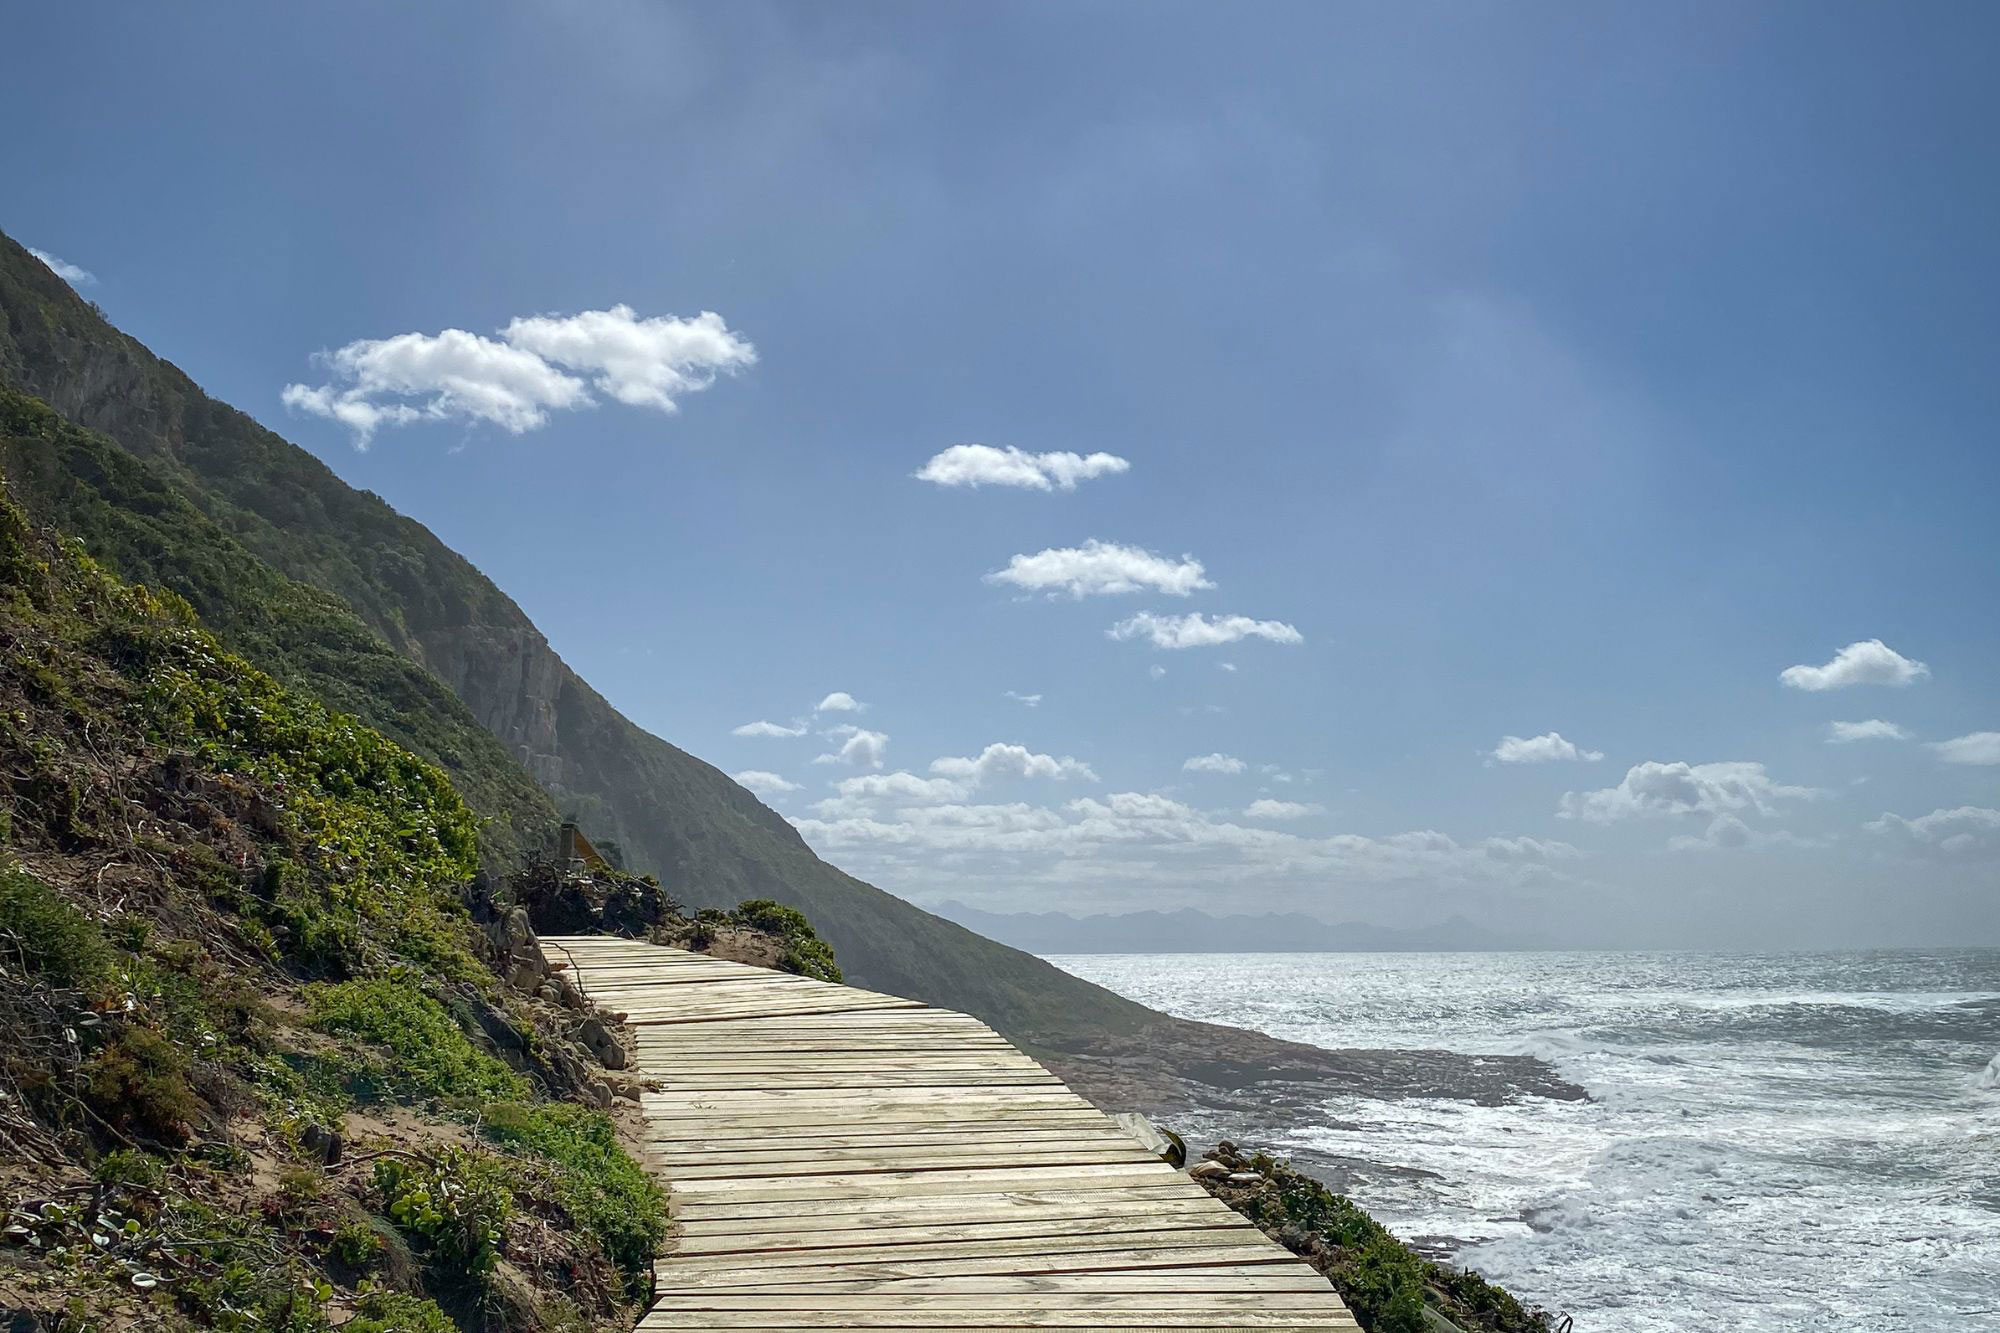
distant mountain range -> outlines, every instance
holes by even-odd
[[[1547,942],[1535,937],[1507,935],[1485,929],[1459,916],[1432,926],[1402,929],[1358,923],[1333,924],[1302,913],[1231,914],[1219,916],[1193,909],[1074,916],[1061,912],[992,913],[949,900],[934,907],[936,913],[993,940],[1036,954],[1102,953],[1482,951],[1542,948]]]

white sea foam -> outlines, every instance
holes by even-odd
[[[1349,1188],[1405,1236],[1458,1238],[1460,1258],[1522,1293],[1575,1314],[1579,1333],[1676,1333],[1701,1327],[1856,1333],[1929,1328],[2000,1329],[2000,1054],[2000,950],[1758,956],[1638,954],[1095,956],[1056,959],[1067,969],[1172,1012],[1328,1046],[1449,1049],[1471,1054],[1535,1054],[1590,1091],[1593,1101],[1482,1106],[1450,1099],[1337,1099],[1310,1120],[1251,1127],[1302,1158],[1420,1168],[1435,1175],[1360,1168]]]

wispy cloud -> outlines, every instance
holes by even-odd
[[[1019,703],[1029,708],[1037,708],[1044,698],[1042,693],[1027,694],[1009,690],[1003,692],[1003,697]]]
[[[1691,765],[1685,762],[1648,761],[1631,767],[1618,785],[1592,791],[1565,793],[1561,799],[1558,816],[1602,824],[1635,817],[1722,813],[1749,810],[1767,815],[1782,801],[1811,799],[1824,794],[1819,789],[1778,783],[1770,777],[1762,763],[1739,761]]]
[[[74,287],[96,283],[95,275],[80,266],[42,250],[32,247],[26,247],[29,254]]]
[[[997,447],[980,444],[958,444],[939,452],[914,474],[915,478],[950,487],[1002,486],[1047,491],[1054,489],[1073,490],[1081,481],[1128,471],[1131,465],[1126,459],[1102,452],[1085,455],[1065,451],[1029,453],[1013,446]]]
[[[805,735],[808,729],[804,723],[787,726],[764,720],[759,720],[734,727],[731,734],[740,737],[773,738],[794,738]]]
[[[984,576],[988,583],[1002,583],[1055,596],[1064,592],[1073,598],[1151,591],[1180,596],[1216,586],[1206,578],[1203,564],[1188,554],[1177,560],[1138,548],[1091,539],[1079,547],[1046,549],[1032,555],[1013,555],[1007,567]]]
[[[1292,625],[1276,620],[1258,620],[1239,615],[1220,616],[1212,619],[1198,612],[1177,616],[1162,616],[1149,612],[1142,612],[1112,626],[1106,633],[1115,640],[1145,639],[1157,648],[1175,650],[1232,643],[1248,638],[1259,638],[1282,644],[1300,644],[1304,641],[1301,633]]]
[[[1234,756],[1218,752],[1200,756],[1191,757],[1185,760],[1182,766],[1183,771],[1228,774],[1241,774],[1247,767],[1244,761]]]
[[[1867,824],[1865,828],[1889,838],[1911,855],[1942,861],[1965,862],[2000,857],[2000,810],[1967,806],[1938,810],[1912,819],[1888,813]]]
[[[1726,851],[1774,846],[1800,847],[1818,845],[1816,841],[1799,837],[1783,829],[1766,831],[1753,828],[1734,815],[1725,813],[1716,815],[1701,835],[1676,835],[1667,842],[1671,851]]]
[[[1564,761],[1597,762],[1605,758],[1602,752],[1581,748],[1554,731],[1529,738],[1524,738],[1512,735],[1504,736],[1489,756],[1494,762],[1512,764]]]
[[[1944,762],[1963,765],[1984,766],[2000,765],[2000,732],[1987,731],[1972,733],[1945,741],[1933,743],[1930,747]]]
[[[1902,741],[1910,738],[1910,733],[1898,724],[1880,719],[1871,719],[1862,721],[1835,721],[1828,723],[1826,741],[1830,744],[1843,744],[1873,740],[1889,740]]]
[[[1859,685],[1907,686],[1930,675],[1930,668],[1925,663],[1908,658],[1890,648],[1880,639],[1853,642],[1840,650],[1832,660],[1820,666],[1802,664],[1789,667],[1780,673],[1780,680],[1786,686],[1808,691],[1822,691]]]
[[[1244,817],[1252,819],[1278,821],[1285,821],[1303,818],[1322,812],[1322,807],[1315,804],[1295,802],[1260,797],[1244,809]]]
[[[429,421],[485,422],[517,434],[545,426],[551,412],[595,408],[598,394],[630,406],[675,413],[680,398],[708,387],[718,375],[740,371],[756,362],[754,345],[728,329],[720,315],[641,317],[623,304],[571,315],[515,318],[494,339],[458,329],[357,340],[322,356],[332,375],[327,385],[287,384],[280,398],[292,410],[337,420],[351,429],[357,447],[366,447],[380,428]]]
[[[736,782],[761,796],[777,795],[800,790],[800,784],[791,781],[778,774],[763,770],[746,770],[731,775]]]

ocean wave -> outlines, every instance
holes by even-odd
[[[1483,1106],[1445,1099],[1332,1098],[1315,1117],[1283,1126],[1290,1150],[1338,1165],[1352,1194],[1404,1234],[1458,1237],[1460,1259],[1532,1298],[1576,1311],[1584,1327],[1655,1333],[1721,1326],[1771,1333],[1993,1326],[1993,1273],[2000,1272],[2000,1191],[1989,1168],[2000,1137],[2000,1056],[1993,1049],[2000,1004],[2000,952],[1940,951],[1927,954],[1783,955],[1493,955],[1458,960],[1447,970],[1422,957],[1108,961],[1093,978],[1197,1018],[1238,1022],[1316,1044],[1540,1057],[1591,1092],[1592,1102]]]

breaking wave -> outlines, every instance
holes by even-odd
[[[1521,1294],[1575,1314],[1578,1333],[1676,1333],[1701,1326],[1809,1333],[1836,1327],[1854,1333],[1937,1327],[2000,1329],[2000,1095],[2000,950],[1769,955],[1639,954],[1440,954],[1092,956],[1056,959],[1066,969],[1168,1011],[1324,1045],[1539,1056],[1592,1094],[1590,1102],[1334,1099],[1315,1117],[1248,1127],[1338,1181],[1404,1235],[1444,1249]]]

